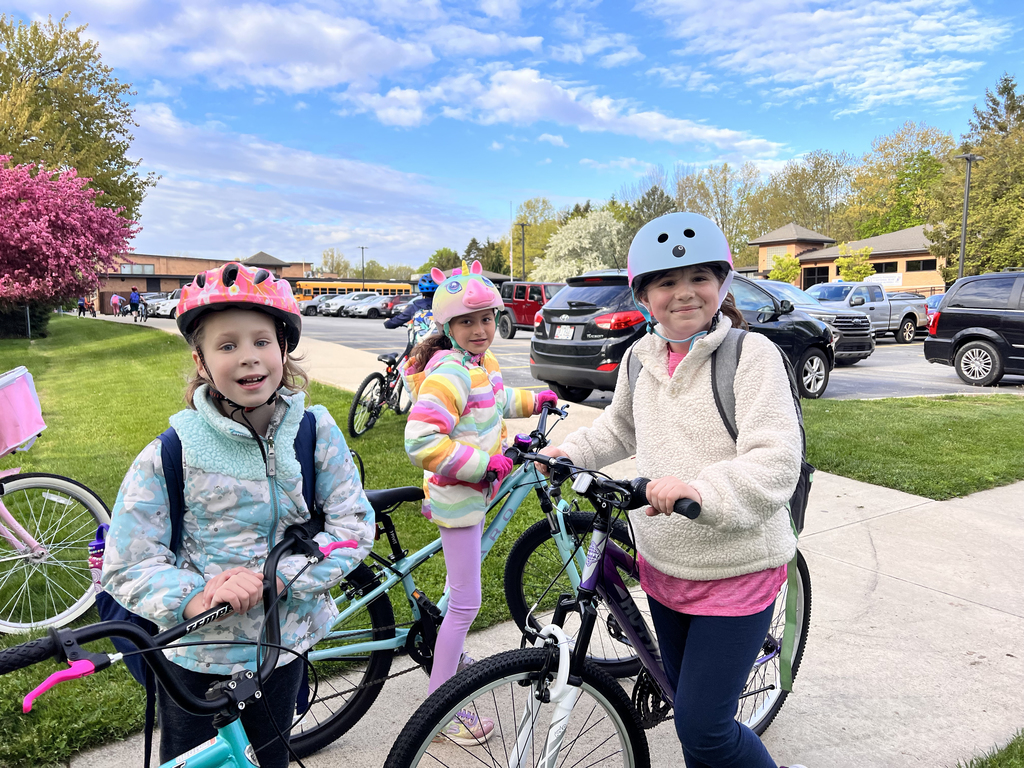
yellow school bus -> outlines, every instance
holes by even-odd
[[[407,281],[365,281],[357,280],[300,280],[296,282],[295,296],[298,301],[307,300],[323,294],[340,295],[356,292],[369,291],[377,292],[383,296],[396,295],[411,293],[413,284]]]

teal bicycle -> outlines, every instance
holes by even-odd
[[[213,715],[216,737],[163,764],[160,768],[173,768],[187,764],[191,768],[240,768],[257,764],[255,752],[238,717],[246,706],[261,706],[262,687],[277,665],[281,646],[275,573],[280,558],[290,553],[304,553],[312,565],[338,546],[353,546],[350,542],[334,543],[323,552],[300,526],[291,526],[268,555],[264,569],[265,642],[258,643],[258,655],[262,659],[257,672],[241,672],[211,686],[206,699],[198,699],[179,684],[173,665],[159,652],[195,630],[228,614],[232,608],[225,603],[153,637],[135,624],[123,621],[103,622],[75,629],[51,629],[49,635],[0,651],[0,676],[55,657],[63,659],[70,666],[51,675],[39,686],[25,697],[23,711],[29,713],[36,698],[61,682],[90,675],[122,660],[122,653],[107,654],[87,651],[80,645],[105,638],[120,637],[130,640],[139,649],[160,683],[180,708],[197,715]]]
[[[334,596],[339,612],[331,633],[307,654],[319,689],[306,706],[298,706],[291,744],[300,758],[321,749],[343,735],[369,710],[387,680],[419,668],[430,672],[437,631],[449,605],[447,592],[434,602],[416,585],[412,572],[441,551],[440,537],[412,554],[404,551],[390,514],[402,503],[423,500],[423,489],[416,487],[366,491],[376,514],[377,537],[386,539],[390,555],[372,552],[369,560],[355,569]],[[561,563],[574,559],[580,567],[568,569],[567,576],[577,587],[591,531],[591,515],[572,510],[568,504],[554,505],[547,489],[548,481],[528,462],[504,479],[488,511],[489,522],[482,537],[480,558],[484,560],[521,505],[532,493],[537,495],[545,518],[534,526],[530,542],[545,542],[546,546],[533,548],[539,558],[548,548]],[[639,659],[605,606],[598,606],[600,620],[589,647],[590,660],[617,677],[633,674],[640,668]],[[522,601],[532,598],[553,604],[557,594],[541,600],[541,594],[551,586],[547,568],[533,569],[529,555],[506,565],[505,582],[516,584]],[[545,403],[534,431],[514,438],[518,451],[537,452],[548,444],[548,416],[566,417],[566,410]],[[409,609],[409,621],[397,623],[389,594],[392,590],[401,590]],[[612,528],[611,537],[623,547],[631,547],[627,527],[620,521]],[[407,655],[417,665],[397,673],[390,672],[395,655]],[[525,622],[527,609],[514,606],[513,616]],[[530,577],[534,570],[547,580]]]

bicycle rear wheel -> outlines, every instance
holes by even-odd
[[[522,630],[528,622],[535,630],[549,623],[560,592],[575,593],[572,583],[563,569],[563,562],[545,519],[529,527],[516,542],[509,554],[504,573],[505,594],[513,619]],[[597,604],[598,617],[588,651],[588,659],[606,672],[616,677],[630,677],[640,670],[639,658],[615,619],[602,601]],[[562,516],[569,534],[580,546],[579,552],[586,554],[592,532],[593,514],[577,512]],[[643,592],[639,588],[639,581],[622,575],[649,627],[651,623]],[[632,549],[626,525],[617,520],[612,527],[612,540],[621,546]],[[579,612],[567,616],[563,628],[570,639],[577,633],[581,618]],[[535,603],[537,607],[528,619],[528,613]]]
[[[413,403],[411,393],[405,385],[404,380],[400,378],[396,384],[395,393],[396,412],[400,415],[405,415],[410,411]]]
[[[0,632],[16,633],[44,627],[61,627],[79,617],[94,604],[95,590],[88,563],[88,543],[94,540],[99,525],[110,521],[109,511],[100,498],[84,485],[65,477],[42,473],[26,473],[0,479],[0,502],[16,525],[0,511],[0,526],[8,532],[0,537]]]
[[[625,768],[650,768],[649,747],[636,712],[622,688],[608,674],[588,663],[584,666],[579,687],[569,689],[578,696],[564,726],[557,755],[545,754],[545,742],[556,704],[539,702],[535,694],[541,678],[553,681],[557,667],[557,658],[546,673],[549,650],[538,648],[506,652],[480,661],[448,681],[424,702],[402,730],[385,763],[385,768],[411,768],[415,766],[550,766],[621,766]],[[487,741],[468,746],[439,735],[462,710],[493,721],[494,729]]]
[[[379,373],[372,373],[365,378],[354,395],[348,418],[348,429],[351,437],[357,437],[365,433],[375,425],[383,405],[383,396],[385,381],[383,374]]]
[[[760,736],[769,726],[778,714],[788,695],[781,687],[781,656],[788,587],[788,582],[781,590],[776,600],[768,635],[762,648],[761,654],[755,662],[740,698],[736,719],[744,723]],[[804,652],[811,609],[811,586],[808,568],[802,553],[797,552],[797,577],[796,631],[791,660],[792,674],[795,679]]]
[[[348,653],[345,648],[355,643],[386,640],[395,637],[395,619],[389,598],[385,593],[345,621],[333,627],[331,636],[318,643],[313,650],[332,649],[336,655],[329,659],[312,662],[317,674],[309,673],[311,697],[315,678],[317,686],[316,694],[306,712],[298,714],[289,743],[299,757],[306,757],[333,742],[355,725],[375,701],[388,677],[394,650],[384,649],[366,653]],[[377,584],[377,579],[369,567],[361,564],[351,572],[341,586],[331,592],[336,597],[350,589],[353,596]],[[347,601],[342,600],[340,607],[344,610]]]

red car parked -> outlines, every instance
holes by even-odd
[[[508,339],[513,338],[518,328],[533,330],[537,312],[564,287],[566,283],[524,282],[506,282],[501,287],[501,295],[506,308],[498,317],[498,330],[502,338]]]

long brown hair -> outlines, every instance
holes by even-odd
[[[748,325],[735,303],[734,297],[730,291],[726,296],[721,306],[720,310],[724,316],[730,319],[732,327],[747,330]],[[634,296],[639,300],[646,300],[648,286],[670,270],[664,270],[643,275],[638,278],[633,287]],[[699,266],[711,272],[721,287],[729,271],[723,264],[717,262],[710,262]]]
[[[281,385],[292,392],[307,392],[309,383],[308,375],[299,364],[304,359],[300,356],[294,356],[284,353],[283,372]],[[204,384],[212,384],[212,380],[206,378],[194,369],[187,380],[184,396],[185,402],[190,409],[195,409],[194,396],[199,387]],[[192,349],[198,350],[204,337],[204,318],[209,315],[203,315],[195,322],[192,330],[187,339]]]
[[[453,346],[449,338],[444,333],[432,333],[416,345],[410,353],[409,357],[412,362],[412,367],[417,371],[423,371],[431,358],[437,351],[444,350],[452,350]]]

